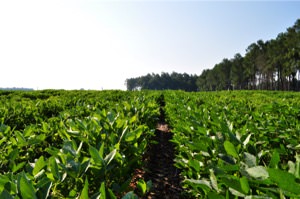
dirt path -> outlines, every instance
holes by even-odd
[[[178,169],[173,166],[174,162],[173,161],[174,157],[173,144],[169,141],[172,137],[171,133],[166,131],[162,131],[157,129],[155,135],[156,133],[154,140],[159,144],[153,144],[150,149],[149,154],[149,158],[145,176],[145,180],[151,180],[153,184],[152,189],[146,198],[150,199],[159,198],[175,198],[173,199],[180,198],[181,191],[179,173]]]
[[[146,168],[145,179],[146,181],[151,180],[153,184],[153,186],[149,194],[144,198],[151,199],[162,198],[166,199],[170,198],[174,199],[181,198],[180,195],[182,191],[180,184],[180,180],[179,173],[178,169],[174,166],[174,161],[173,161],[175,157],[174,152],[174,145],[170,141],[172,138],[172,134],[169,129],[167,124],[165,122],[165,115],[163,111],[164,101],[161,101],[161,114],[160,121],[155,132],[155,135],[153,139],[157,144],[151,144],[149,148]]]

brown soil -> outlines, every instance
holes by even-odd
[[[160,111],[160,121],[157,125],[155,133],[153,140],[143,158],[146,166],[142,169],[136,169],[134,175],[130,184],[134,191],[136,189],[136,185],[139,179],[143,179],[146,182],[150,180],[152,181],[152,187],[150,191],[143,199],[168,199],[170,198],[175,199],[184,198],[182,194],[183,190],[180,185],[181,180],[180,176],[180,172],[174,165],[174,144],[170,141],[173,135],[169,127],[165,121],[165,114],[163,109],[165,105],[164,98],[165,97],[161,96],[160,103],[161,106]]]
[[[149,148],[149,153],[148,161],[146,166],[145,181],[152,180],[153,186],[150,192],[145,198],[150,199],[163,198],[167,199],[170,198],[174,199],[179,198],[182,191],[180,184],[179,170],[174,166],[174,147],[170,140],[172,138],[172,134],[169,129],[167,125],[161,122],[156,129],[155,136],[153,140],[157,142],[157,144],[152,144]]]

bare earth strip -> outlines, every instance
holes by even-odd
[[[153,186],[150,192],[146,198],[150,199],[163,198],[167,199],[170,198],[174,199],[179,198],[182,191],[180,184],[180,180],[178,168],[174,167],[174,147],[170,140],[172,138],[172,134],[169,129],[167,125],[163,123],[159,123],[157,127],[155,134],[154,141],[158,144],[153,144],[150,146],[149,153],[148,164],[146,165],[146,169],[145,180],[152,180]]]

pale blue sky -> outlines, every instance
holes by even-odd
[[[203,69],[211,68],[225,58],[231,58],[237,53],[244,55],[246,47],[260,39],[265,40],[274,39],[280,33],[291,27],[300,15],[300,2],[296,1],[246,1],[177,1],[167,0],[146,1],[138,0],[134,1],[60,0],[49,1],[35,0],[20,1],[16,0],[9,1],[0,1],[0,66],[1,72],[0,87],[30,87],[36,89],[58,88],[67,89],[126,89],[124,83],[126,78],[141,76],[148,73],[177,72],[200,75]]]

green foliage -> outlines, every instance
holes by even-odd
[[[46,91],[22,92],[10,92],[0,97],[0,142],[1,146],[0,167],[0,197],[11,198],[115,198],[131,191],[129,183],[135,169],[143,166],[142,155],[146,149],[149,140],[154,134],[154,129],[159,116],[159,106],[157,102],[158,94],[149,92],[95,91],[64,91],[44,90]],[[141,181],[140,184],[141,192],[135,194],[143,195],[148,190]]]
[[[167,91],[163,93],[156,91],[130,92],[116,91],[55,91],[50,90],[30,92],[10,92],[0,96],[0,144],[1,148],[0,165],[0,198],[132,198],[143,197],[152,187],[151,181],[147,182],[141,179],[137,182],[137,190],[132,190],[129,185],[135,169],[143,167],[142,157],[155,130],[159,117],[160,100],[164,98],[166,119],[172,129],[173,137],[171,141],[175,146],[176,155],[174,162],[182,177],[183,195],[195,198],[299,198],[300,183],[300,106],[299,93],[267,92],[241,92],[189,93],[178,91]]]
[[[166,104],[166,116],[174,134],[172,141],[176,146],[175,166],[179,168],[184,179],[182,184],[188,195],[193,198],[235,198],[239,197],[246,198],[300,198],[299,158],[300,126],[299,120],[300,110],[299,93],[267,92],[230,92],[192,93],[168,91],[164,93]]]
[[[216,64],[212,69],[203,70],[202,74],[197,79],[196,83],[199,91],[231,90],[240,90],[244,89],[253,90],[287,90],[300,91],[300,80],[298,75],[300,68],[300,33],[299,29],[300,23],[300,19],[298,19],[292,27],[287,28],[287,31],[278,34],[277,38],[266,41],[259,40],[249,45],[246,50],[245,57],[238,53],[232,58],[224,58],[221,62]]]

